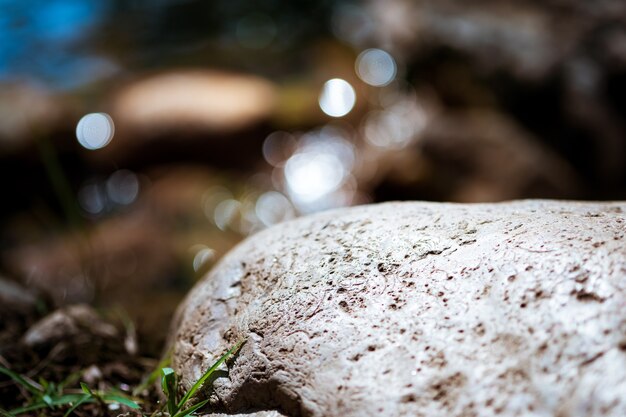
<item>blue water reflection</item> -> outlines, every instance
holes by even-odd
[[[107,3],[100,0],[0,0],[0,79],[7,81],[21,80],[30,81],[36,80],[60,89],[73,88],[114,71],[115,65],[87,49],[84,42],[96,27],[107,10]]]

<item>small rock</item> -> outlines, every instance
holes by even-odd
[[[26,328],[36,320],[37,312],[37,299],[35,294],[17,283],[0,276],[0,355],[4,354],[24,332]]]
[[[103,376],[102,372],[99,367],[95,365],[90,365],[82,374],[82,378],[85,383],[90,386],[95,386],[98,382],[102,380]]]
[[[112,325],[102,320],[96,312],[91,308],[85,305],[74,305],[54,312],[45,317],[31,327],[26,333],[23,338],[24,343],[28,346],[35,347],[46,345],[52,345],[61,341],[68,341],[75,337],[83,335],[89,338],[100,338],[104,339],[118,337],[118,330]]]
[[[34,310],[36,302],[36,296],[15,282],[4,279],[0,275],[0,312],[16,312],[25,314]]]

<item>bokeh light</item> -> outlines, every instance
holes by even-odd
[[[194,271],[197,272],[201,270],[207,263],[214,259],[215,255],[215,250],[204,245],[194,245],[190,250],[195,253],[192,264]]]
[[[270,226],[295,217],[295,212],[293,207],[288,198],[278,192],[270,191],[261,195],[256,202],[255,211],[257,218],[262,222],[264,226]]]
[[[137,197],[139,190],[139,181],[136,175],[131,171],[123,169],[125,170],[118,170],[111,175],[106,183],[107,194],[112,202],[122,205],[127,205],[133,202]]]
[[[405,147],[417,139],[417,135],[423,130],[427,122],[426,114],[422,108],[416,101],[411,98],[405,98],[404,100],[400,100],[395,104],[383,110],[370,112],[365,119],[363,123],[363,132],[366,141],[372,145],[382,148],[399,149]]]
[[[327,81],[324,85],[319,98],[319,105],[323,112],[332,117],[340,117],[344,116],[350,112],[356,103],[356,94],[354,88],[346,81],[342,79],[336,78]]]
[[[263,144],[262,150],[264,158],[271,166],[283,166],[295,146],[295,140],[290,133],[280,131],[276,131],[267,136]]]
[[[135,202],[139,195],[140,187],[140,182],[138,176],[132,171],[125,169],[114,171],[108,178],[93,178],[86,180],[78,190],[77,198],[80,207],[88,217],[97,218],[107,213],[118,210]]]
[[[80,206],[87,214],[96,216],[100,214],[105,210],[107,201],[106,194],[103,186],[99,182],[91,180],[86,182],[78,191],[78,202]]]
[[[214,213],[214,221],[217,227],[221,230],[226,230],[233,225],[235,218],[240,214],[241,204],[240,202],[234,199],[229,199],[219,203],[215,208]]]
[[[358,76],[366,83],[373,86],[384,86],[389,84],[396,77],[397,67],[394,58],[388,53],[380,49],[369,49],[362,52],[357,58],[355,67]]]
[[[112,118],[107,113],[92,113],[86,115],[81,118],[76,128],[76,135],[79,143],[85,148],[90,150],[94,150],[102,148],[109,144],[109,143],[113,137],[115,130]]]
[[[296,154],[289,159],[285,167],[285,172],[288,186],[293,195],[298,199],[307,202],[315,200],[330,192],[334,191],[341,183],[345,175],[345,171],[341,162],[336,155],[324,153],[305,152]]]
[[[299,140],[297,149],[284,166],[285,191],[300,212],[309,212],[334,207],[343,203],[346,199],[342,194],[343,187],[351,177],[350,173],[355,161],[355,154],[353,145],[346,138],[347,132],[334,126],[325,126],[324,128],[304,134]]]

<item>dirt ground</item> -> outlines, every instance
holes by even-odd
[[[49,312],[44,301],[37,301],[29,311],[5,304],[1,309],[0,334],[0,365],[44,387],[54,384],[58,388],[52,392],[67,394],[82,394],[80,382],[84,382],[93,390],[104,392],[119,392],[133,398],[142,408],[138,411],[117,403],[110,404],[98,403],[84,404],[74,410],[72,416],[149,415],[160,407],[158,385],[147,380],[151,373],[160,366],[160,356],[163,340],[163,334],[138,333],[134,323],[118,309],[108,309],[97,311],[88,305],[77,305]],[[8,411],[32,404],[35,396],[13,379],[0,373],[0,410]],[[47,407],[22,415],[63,416],[69,409],[68,405],[53,407]]]

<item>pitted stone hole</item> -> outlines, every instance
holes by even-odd
[[[586,302],[593,301],[602,303],[606,300],[595,293],[591,292],[587,292],[583,290],[580,291],[576,292],[576,299],[582,302]]]
[[[477,335],[480,336],[484,336],[486,332],[485,327],[483,323],[479,323],[474,329]]]
[[[406,394],[401,398],[401,402],[406,403],[411,402],[415,402],[417,401],[417,397],[413,394]]]

